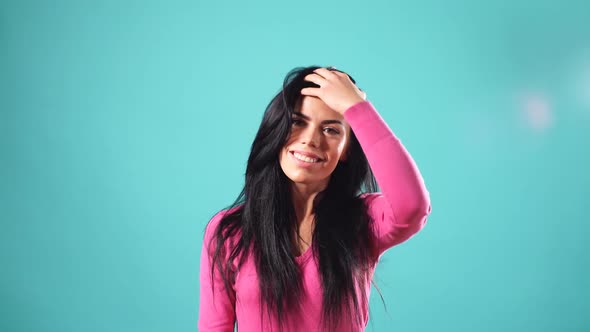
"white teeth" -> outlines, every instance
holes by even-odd
[[[300,154],[296,152],[294,152],[293,155],[298,159],[302,161],[304,161],[310,163],[314,163],[318,162],[318,159],[316,158],[311,158],[304,155]]]

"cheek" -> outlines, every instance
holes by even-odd
[[[296,141],[297,137],[298,136],[296,132],[291,132],[287,138],[287,139],[283,147],[286,148],[292,144],[292,143]]]
[[[340,160],[346,153],[347,148],[348,150],[348,141],[347,137],[346,137],[336,142],[335,141],[332,150],[334,151],[333,154],[333,158]]]
[[[335,149],[339,155],[340,154],[343,153],[344,149],[345,150],[347,143],[347,138],[345,137],[334,143],[335,147]]]

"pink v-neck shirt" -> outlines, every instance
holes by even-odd
[[[420,230],[425,224],[431,209],[429,194],[417,167],[410,155],[369,101],[362,101],[345,110],[344,116],[354,132],[368,160],[381,191],[377,193],[363,194],[363,198],[368,207],[368,212],[374,221],[374,230],[380,255],[386,250],[407,240]],[[211,255],[213,248],[206,248],[224,212],[223,210],[213,217],[206,228],[200,266],[200,298],[198,327],[200,332],[219,331],[232,332],[236,323],[239,332],[256,332],[279,331],[277,321],[260,312],[260,293],[254,259],[248,258],[237,273],[229,296],[225,290],[222,280],[216,269],[214,288],[211,287]],[[316,259],[310,248],[295,259],[301,268],[304,290],[302,312],[288,320],[282,331],[321,331],[320,319],[322,311],[322,295],[321,280]],[[364,331],[368,320],[368,304],[362,308],[363,325],[342,318],[336,332]],[[370,284],[363,290],[369,298]]]

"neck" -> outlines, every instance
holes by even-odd
[[[299,224],[310,220],[313,216],[313,203],[315,198],[319,193],[325,189],[327,185],[327,181],[319,184],[314,184],[292,183],[292,196],[293,204],[297,218]]]

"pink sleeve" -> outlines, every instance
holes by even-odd
[[[199,311],[198,330],[201,332],[233,332],[235,320],[235,292],[232,288],[229,297],[225,290],[222,278],[217,268],[214,274],[214,286],[212,290],[211,275],[211,259],[214,252],[215,244],[215,240],[208,249],[209,243],[222,216],[222,211],[213,217],[206,228],[201,255],[200,268],[200,294]]]
[[[350,125],[360,144],[367,158],[382,193],[373,193],[362,195],[368,207],[368,212],[375,222],[375,232],[378,244],[379,255],[392,246],[399,244],[410,238],[423,227],[431,210],[429,194],[418,169],[411,156],[368,100],[356,104],[345,111],[344,116]]]

